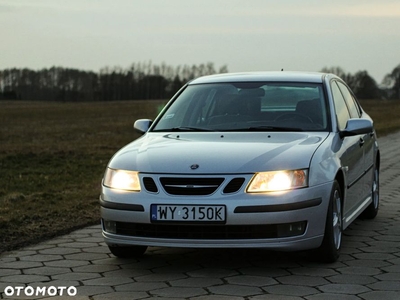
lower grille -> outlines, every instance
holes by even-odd
[[[301,235],[305,232],[307,221],[288,224],[254,225],[211,225],[159,224],[150,224],[134,223],[116,222],[116,233],[122,235],[141,237],[158,238],[185,239],[260,239],[277,238]]]

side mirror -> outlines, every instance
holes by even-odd
[[[340,133],[341,138],[348,136],[352,136],[371,133],[373,132],[373,124],[371,120],[367,119],[350,119],[347,121],[346,128],[342,131]]]
[[[150,127],[153,121],[149,119],[140,119],[136,121],[135,120],[134,126],[133,126],[135,130],[142,134],[146,133]]]

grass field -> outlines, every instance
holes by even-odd
[[[373,118],[376,131],[377,131],[378,138],[397,131],[400,130],[400,100],[391,100],[393,101],[385,100],[361,100],[360,102],[365,111]]]
[[[157,115],[159,108],[165,101],[128,101],[120,102],[70,103],[30,102],[0,102],[0,252],[60,234],[85,225],[99,223],[99,212],[98,199],[100,191],[100,182],[107,163],[116,150],[138,137],[132,127],[135,120],[139,118],[153,118]]]
[[[0,252],[58,235],[86,225],[99,223],[99,208],[98,201],[101,179],[107,163],[116,150],[139,136],[132,129],[133,121],[139,118],[154,118],[165,101],[132,101],[81,103],[25,102],[5,102],[0,102],[0,247]],[[400,129],[400,102],[367,100],[362,102],[363,107],[374,119],[379,137]]]

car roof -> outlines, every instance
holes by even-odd
[[[324,76],[329,74],[317,72],[306,72],[284,71],[279,72],[275,71],[271,72],[254,72],[232,73],[223,73],[219,74],[200,77],[191,81],[189,84],[219,83],[230,82],[261,82],[265,81],[280,82],[303,82],[318,83],[322,83]]]

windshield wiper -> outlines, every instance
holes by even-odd
[[[290,127],[268,126],[259,126],[242,128],[234,129],[220,129],[216,130],[207,128],[182,126],[180,127],[175,127],[166,129],[154,130],[152,131],[155,132],[209,132],[218,131],[225,132],[246,131],[274,131],[289,132],[294,131],[296,132],[303,131],[303,129],[294,127]]]
[[[208,128],[192,127],[180,126],[182,127],[175,127],[167,129],[155,130],[153,131],[156,132],[189,132],[193,131],[197,132],[212,131],[216,131]]]
[[[250,127],[228,130],[231,131],[280,131],[289,132],[294,131],[296,132],[303,131],[303,129],[295,127],[289,127],[271,126],[258,126],[254,127]]]

